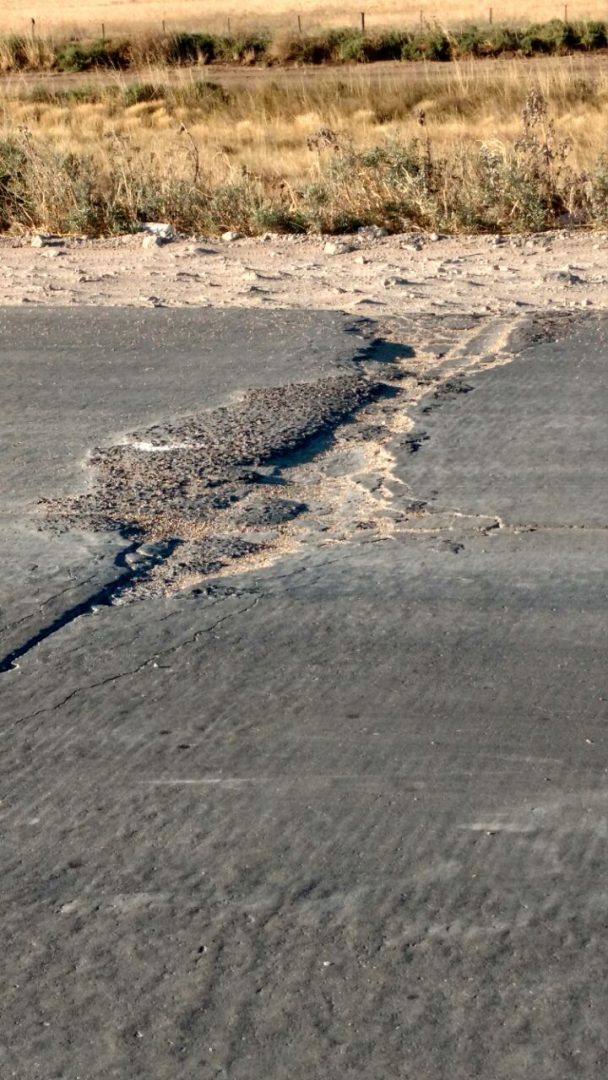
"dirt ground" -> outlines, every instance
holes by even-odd
[[[536,310],[601,309],[608,303],[608,234],[564,231],[526,237],[439,237],[435,234],[411,234],[377,238],[368,234],[336,239],[268,235],[261,239],[239,239],[231,242],[206,238],[177,239],[161,246],[144,247],[141,235],[99,241],[75,240],[34,247],[31,238],[0,238],[0,304],[101,305],[332,309],[378,318],[385,315],[442,314],[469,312],[492,315],[523,314]]]

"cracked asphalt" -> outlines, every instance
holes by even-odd
[[[383,326],[328,313],[0,310],[3,399],[0,634],[2,735],[2,1008],[0,1076],[20,1080],[195,1080],[346,1080],[596,1080],[608,1068],[605,901],[607,887],[606,620],[608,554],[607,317],[400,319]],[[148,499],[149,514],[136,514],[139,497]]]

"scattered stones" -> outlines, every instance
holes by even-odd
[[[221,238],[223,242],[228,243],[232,243],[239,240],[244,239],[244,235],[238,231],[234,231],[230,230],[222,234]]]

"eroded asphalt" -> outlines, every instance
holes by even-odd
[[[0,316],[4,395],[2,672],[3,730],[3,1076],[65,1080],[116,1077],[344,1078],[596,1078],[606,1070],[606,589],[608,512],[605,317],[402,319],[378,325],[329,313],[3,310]]]

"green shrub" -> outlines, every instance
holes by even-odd
[[[168,64],[188,64],[200,62],[212,62],[216,57],[216,39],[213,35],[198,33],[177,33],[169,38],[166,49],[166,56]]]
[[[353,31],[345,34],[335,47],[337,55],[335,58],[345,62],[362,62],[368,59],[366,52],[366,40],[364,35],[359,31]]]
[[[121,70],[129,67],[131,62],[130,46],[126,41],[115,44],[105,39],[99,39],[88,44],[76,42],[70,42],[61,47],[56,56],[55,64],[59,70],[69,72],[82,72],[98,67]]]
[[[498,56],[502,54],[516,53],[520,49],[521,32],[517,29],[504,26],[500,27],[490,28],[486,39],[491,49],[486,55]]]
[[[403,42],[401,56],[405,60],[415,60],[448,61],[452,59],[452,46],[446,33],[438,27],[433,27],[424,32],[420,32]]]
[[[159,100],[165,97],[167,88],[163,85],[156,85],[148,83],[133,83],[126,87],[123,92],[123,102],[126,108],[143,102],[147,102]]]
[[[582,26],[580,33],[580,42],[583,48],[589,50],[604,49],[608,44],[608,36],[606,24],[598,21],[589,21]]]
[[[265,35],[253,33],[237,37],[233,36],[219,36],[214,39],[215,57],[218,61],[228,62],[241,62],[246,61],[255,63],[266,54],[269,40]]]

